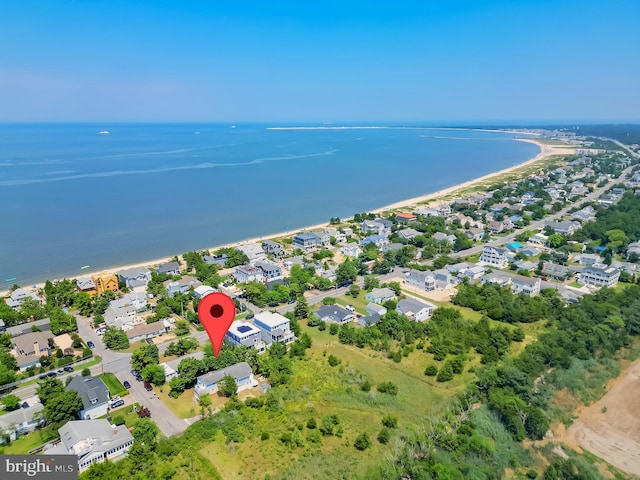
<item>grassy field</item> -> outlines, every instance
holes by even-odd
[[[105,384],[108,388],[111,396],[117,395],[122,396],[128,394],[128,391],[113,373],[105,373],[97,376],[102,379]]]
[[[352,305],[359,314],[367,315],[366,311],[366,307],[370,302],[364,298],[367,292],[365,290],[361,290],[356,298],[349,295],[344,295],[336,298],[336,304],[343,306]]]
[[[28,454],[29,451],[38,447],[47,442],[43,440],[41,431],[37,430],[21,437],[7,445],[0,445],[0,453],[5,454]]]
[[[154,391],[167,407],[178,417],[183,419],[193,417],[199,413],[199,407],[197,403],[193,401],[193,389],[186,390],[177,398],[173,398],[168,395],[170,390],[168,385],[166,385],[161,389],[158,387],[154,387]]]
[[[117,409],[110,411],[112,422],[115,417],[120,416],[125,419],[125,425],[129,428],[133,427],[139,418],[136,412],[134,412],[134,406],[139,409],[140,405],[136,402],[134,405],[130,405]]]
[[[442,384],[423,374],[425,366],[433,361],[433,356],[417,349],[397,364],[381,352],[340,344],[336,335],[303,326],[304,331],[312,335],[313,345],[304,360],[294,362],[292,380],[286,389],[275,388],[272,393],[280,399],[281,411],[272,414],[262,409],[243,409],[240,413],[245,442],[226,444],[224,435],[220,433],[216,440],[201,448],[200,453],[214,464],[224,479],[261,479],[268,475],[273,479],[338,478],[366,478],[393,450],[393,440],[388,446],[378,443],[376,438],[382,426],[381,422],[383,415],[391,414],[399,419],[399,429],[394,431],[394,439],[408,434],[442,411],[452,398],[473,376],[468,373],[456,376],[454,381]],[[343,429],[343,436],[323,436],[320,443],[314,443],[307,438],[311,430],[305,424],[313,417],[319,425],[323,416],[337,414]],[[397,397],[377,392],[374,386],[371,391],[362,391],[359,386],[366,379],[373,385],[386,381],[393,381],[400,389]],[[354,438],[361,433],[367,433],[372,441],[372,447],[362,453],[353,447]],[[287,445],[281,439],[283,434],[297,435],[300,441],[298,446]],[[329,366],[327,359],[330,354],[336,356],[341,362],[335,367]],[[269,438],[262,441],[263,432],[267,432]]]

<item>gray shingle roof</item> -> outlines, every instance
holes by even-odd
[[[70,383],[66,386],[67,390],[75,390],[82,401],[84,409],[87,410],[101,404],[106,403],[109,399],[109,390],[101,379],[90,377],[74,376]]]

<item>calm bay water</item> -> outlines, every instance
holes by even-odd
[[[0,288],[16,283],[26,285],[52,278],[81,276],[83,265],[90,265],[90,271],[142,261],[272,233],[290,231],[327,220],[333,216],[345,217],[401,200],[429,193],[523,162],[540,152],[535,145],[514,141],[511,134],[460,130],[380,129],[268,130],[266,125],[175,125],[165,124],[141,125],[36,124],[32,125],[0,125]],[[97,134],[107,128],[109,135]]]

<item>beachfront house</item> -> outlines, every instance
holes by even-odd
[[[217,393],[219,384],[226,376],[231,376],[237,384],[237,391],[241,391],[259,385],[254,378],[252,370],[249,364],[245,362],[240,362],[225,368],[202,375],[197,378],[194,390],[194,396],[197,400],[202,395]]]
[[[134,291],[144,291],[147,285],[151,280],[151,271],[145,267],[134,267],[122,270],[118,272],[119,280],[125,283],[126,287]]]
[[[107,460],[114,461],[126,455],[128,451],[134,442],[133,436],[125,426],[112,426],[107,419],[96,419],[92,420],[83,420],[69,421],[58,430],[61,439],[45,445],[42,453],[46,456],[53,455],[76,455],[78,459],[78,471],[82,472],[94,464],[103,462]]]
[[[229,345],[248,348],[255,348],[260,353],[265,351],[266,346],[262,339],[262,332],[258,327],[251,323],[244,321],[234,321],[231,325],[225,336],[225,340]]]
[[[485,246],[479,260],[482,264],[489,265],[501,269],[507,267],[508,263],[507,251],[505,249],[488,246]]]
[[[295,336],[290,329],[290,320],[280,314],[267,311],[256,313],[253,321],[255,325],[260,329],[263,341],[268,345],[274,342],[278,342],[287,345],[291,343],[295,340]]]
[[[436,279],[434,274],[430,271],[421,271],[413,269],[406,273],[405,274],[405,283],[412,286],[428,291],[434,290],[436,287]]]
[[[284,247],[279,243],[272,240],[264,240],[261,245],[262,249],[267,255],[272,254],[276,259],[280,259],[284,257],[285,253]]]
[[[206,264],[211,265],[216,265],[221,267],[225,266],[228,259],[228,255],[226,254],[220,254],[218,255],[203,255],[203,260]]]
[[[327,322],[336,323],[342,325],[355,320],[356,316],[354,313],[338,305],[323,305],[316,311],[311,314],[323,321]]]
[[[411,298],[399,300],[396,309],[397,313],[404,315],[411,320],[422,322],[431,317],[436,307],[431,303]]]
[[[14,309],[19,309],[21,304],[26,298],[30,298],[39,302],[42,300],[35,294],[23,288],[18,288],[12,292],[5,300],[5,303],[10,307]]]
[[[156,272],[157,274],[176,275],[180,275],[180,268],[179,263],[175,261],[170,262],[161,264],[157,267]]]
[[[381,218],[377,218],[373,220],[365,220],[360,224],[361,231],[365,234],[390,235],[393,224],[391,221],[382,219]]]
[[[109,390],[102,379],[77,375],[73,377],[66,387],[66,389],[76,391],[82,402],[82,408],[78,415],[81,420],[89,420],[98,418],[107,415],[108,411],[108,404],[110,396]]]
[[[262,246],[254,243],[248,243],[250,244],[241,245],[235,248],[236,250],[242,252],[247,256],[249,263],[254,263],[259,261],[263,261],[267,260],[267,255]]]
[[[366,300],[378,304],[382,304],[390,300],[395,300],[396,298],[395,292],[389,288],[375,288],[370,292],[365,295]]]
[[[312,250],[319,246],[320,242],[319,238],[316,234],[312,233],[299,233],[294,236],[292,240],[292,246],[295,248],[299,248],[306,251]]]
[[[407,224],[408,223],[415,222],[417,219],[416,215],[409,213],[397,213],[395,217],[396,222],[401,223]]]
[[[264,282],[264,275],[263,271],[255,266],[251,265],[237,266],[233,275],[235,279],[238,283],[259,282]]]
[[[385,246],[389,244],[389,239],[384,235],[375,234],[366,237],[360,241],[360,247],[364,247],[369,244],[373,244],[379,249],[377,250],[382,250]]]
[[[79,291],[82,292],[88,293],[89,295],[93,295],[97,293],[96,287],[94,281],[89,277],[83,277],[76,280],[76,286]]]

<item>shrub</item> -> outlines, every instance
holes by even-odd
[[[368,380],[364,380],[360,385],[360,390],[364,392],[368,392],[371,390],[372,386],[371,382]]]
[[[91,374],[90,369],[88,368],[84,368],[81,373],[83,377],[90,376]]]
[[[336,367],[340,362],[340,361],[338,358],[333,355],[329,355],[328,360],[329,365],[332,367]]]
[[[382,425],[385,427],[395,429],[398,427],[398,421],[397,417],[390,415],[385,415],[382,419]]]
[[[318,330],[322,331],[326,330],[327,326],[325,321],[320,321],[318,324]]]
[[[322,435],[320,431],[315,429],[308,432],[306,437],[309,442],[311,443],[318,444],[322,442]]]
[[[358,450],[362,451],[370,447],[371,445],[371,441],[367,433],[361,433],[361,434],[357,436],[354,442],[354,447]]]
[[[454,374],[459,374],[463,372],[464,368],[464,359],[459,356],[451,360],[451,366]]]
[[[339,330],[339,328],[338,324],[334,323],[333,323],[330,325],[329,332],[331,335],[337,335]]]
[[[265,431],[264,430],[261,434],[261,440],[264,441],[268,440],[270,437],[270,436],[269,432]]]
[[[113,424],[117,426],[123,425],[127,422],[125,422],[125,418],[122,416],[116,416],[114,417],[113,418]]]
[[[394,383],[389,381],[390,382],[384,382],[377,385],[377,390],[381,393],[386,393],[393,396],[397,395],[398,391],[398,387]]]
[[[428,376],[436,376],[438,373],[438,369],[436,365],[432,364],[428,366],[427,366],[425,370],[424,374]]]
[[[378,442],[382,444],[387,444],[389,441],[391,436],[391,432],[388,428],[384,427],[385,428],[382,428],[377,437]]]
[[[440,370],[436,378],[437,382],[446,382],[452,380],[454,375],[453,369],[451,363],[447,362],[445,364]]]
[[[336,303],[336,299],[332,297],[326,297],[322,300],[322,304],[325,305],[335,305]]]

